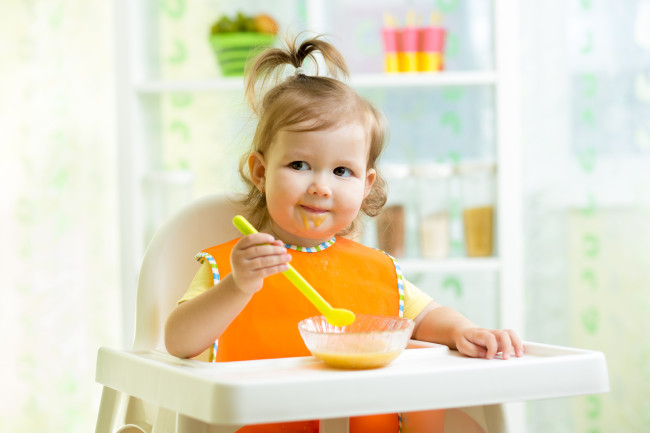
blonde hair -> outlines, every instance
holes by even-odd
[[[258,120],[250,151],[242,156],[239,166],[239,172],[248,189],[243,203],[249,210],[247,216],[256,227],[264,227],[269,221],[265,195],[258,190],[249,177],[247,162],[250,154],[255,151],[265,156],[280,130],[289,130],[297,132],[325,130],[340,125],[357,122],[364,126],[370,143],[367,168],[377,170],[376,179],[370,192],[361,205],[361,212],[369,216],[377,216],[386,201],[386,184],[376,166],[384,147],[387,126],[384,116],[366,100],[361,97],[349,86],[336,78],[348,75],[347,65],[338,50],[320,37],[316,36],[299,43],[298,38],[284,40],[285,48],[270,48],[262,52],[248,64],[245,73],[247,99]],[[315,55],[318,50],[321,54],[328,71],[334,78],[319,75]],[[306,75],[301,68],[308,57],[316,64],[316,75]],[[361,214],[341,234],[346,234],[355,230]],[[291,76],[283,79],[287,65],[292,67]],[[269,83],[274,85],[264,93]]]

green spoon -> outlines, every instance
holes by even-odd
[[[347,309],[333,308],[289,263],[289,269],[283,273],[307,298],[323,315],[329,323],[335,326],[346,326],[354,322],[355,316],[353,312]],[[258,232],[242,215],[238,215],[233,218],[233,223],[240,232],[245,235]]]

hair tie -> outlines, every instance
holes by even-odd
[[[296,67],[294,76],[302,75],[305,75],[305,71],[303,67],[301,66],[297,67]]]

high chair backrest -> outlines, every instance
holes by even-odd
[[[242,210],[233,196],[222,194],[213,194],[199,199],[172,217],[156,232],[145,253],[138,281],[135,335],[133,348],[138,350],[145,349],[155,349],[165,351],[164,342],[164,325],[169,314],[188,288],[194,275],[200,267],[194,258],[195,254],[206,248],[225,242],[240,235],[232,223],[232,218]]]

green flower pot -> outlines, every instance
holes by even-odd
[[[262,49],[271,46],[275,39],[275,35],[263,33],[245,32],[236,32],[232,33],[226,33],[214,34],[210,36],[210,43],[216,55],[221,71],[224,76],[242,76],[246,62]]]

